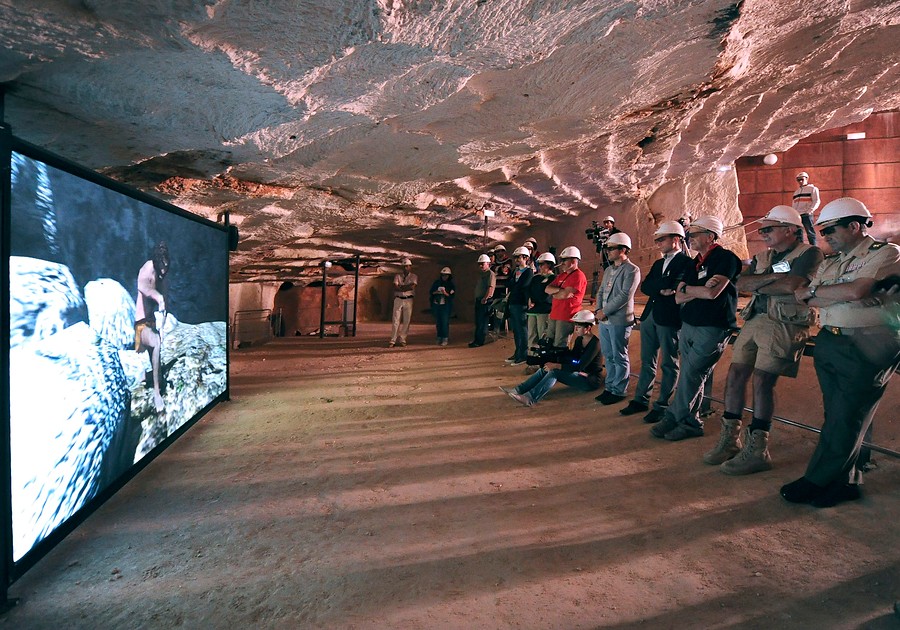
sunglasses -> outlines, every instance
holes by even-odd
[[[615,246],[604,246],[604,250],[605,249],[609,251],[619,250],[623,249],[623,247],[618,245],[613,245]]]
[[[824,236],[830,235],[834,233],[838,227],[845,227],[841,225],[834,225],[820,230],[820,234]]]

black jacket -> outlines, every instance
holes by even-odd
[[[653,313],[656,324],[668,327],[681,328],[680,306],[676,304],[674,295],[662,296],[659,291],[669,289],[674,290],[683,279],[693,271],[694,260],[682,252],[678,252],[672,259],[664,273],[662,271],[664,259],[657,260],[653,265],[641,285],[641,292],[648,296],[649,300],[639,320],[644,321]]]
[[[528,288],[532,281],[534,273],[530,267],[526,267],[519,276],[517,280],[516,275],[516,269],[511,270],[507,283],[508,291],[508,303],[522,306],[527,305],[528,295]]]

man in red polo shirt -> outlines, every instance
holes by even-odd
[[[547,337],[552,340],[555,347],[566,347],[568,337],[574,330],[574,324],[570,322],[574,316],[581,308],[587,285],[587,281],[583,272],[578,268],[581,257],[579,249],[573,245],[563,249],[560,255],[560,272],[544,291],[552,297],[551,310],[548,323]]]

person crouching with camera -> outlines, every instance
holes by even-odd
[[[574,327],[574,333],[570,336],[567,348],[556,352],[551,352],[541,359],[553,363],[560,363],[560,368],[549,369],[544,365],[526,380],[514,388],[500,387],[510,397],[528,407],[533,406],[547,394],[557,381],[582,391],[594,391],[600,386],[601,360],[599,338],[594,334],[595,316],[590,310],[581,310],[570,320]]]

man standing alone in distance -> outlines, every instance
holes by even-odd
[[[774,410],[775,386],[779,376],[796,377],[811,325],[815,324],[815,313],[806,305],[795,301],[794,290],[807,285],[823,260],[823,255],[817,247],[803,243],[801,217],[792,207],[781,205],[773,207],[760,222],[759,233],[768,248],[754,257],[748,270],[736,282],[738,291],[752,293],[752,298],[741,314],[745,322],[734,345],[725,390],[725,407],[719,443],[702,457],[708,465],[720,465],[721,472],[732,475],[745,475],[772,469],[771,459],[768,448]],[[752,375],[753,415],[751,424],[745,431],[742,445],[740,440],[742,413],[745,405],[746,387]]]
[[[474,293],[474,316],[475,324],[473,341],[468,344],[469,348],[484,346],[487,334],[490,303],[493,297],[496,286],[496,275],[491,269],[491,258],[485,254],[481,254],[477,260],[479,271],[476,277]]]
[[[549,319],[547,337],[553,341],[553,345],[558,348],[565,347],[569,336],[575,330],[571,319],[580,311],[587,285],[586,275],[579,269],[579,262],[581,258],[580,250],[574,246],[570,246],[563,249],[560,255],[561,271],[544,291],[551,296],[553,301]]]
[[[411,272],[412,264],[411,260],[405,258],[402,263],[404,269],[403,273],[395,275],[393,283],[394,291],[394,297],[392,319],[392,330],[391,337],[388,347],[393,347],[399,341],[399,346],[406,346],[408,331],[410,326],[415,290],[418,280],[417,275]]]
[[[657,374],[657,354],[662,375],[658,396],[653,408],[643,419],[648,423],[655,423],[662,419],[676,384],[679,372],[678,345],[679,330],[681,326],[680,307],[675,301],[675,289],[693,267],[692,259],[684,253],[684,230],[682,225],[674,220],[660,224],[653,237],[663,256],[653,264],[648,275],[641,285],[641,291],[649,298],[641,316],[640,334],[641,366],[633,400],[619,412],[624,416],[648,411],[652,388]]]
[[[816,234],[813,225],[813,219],[815,210],[820,206],[820,200],[819,191],[817,187],[809,183],[809,175],[805,172],[799,172],[796,177],[799,186],[793,195],[792,207],[800,214],[808,242],[812,245],[816,245]]]
[[[147,350],[150,356],[153,387],[153,400],[157,413],[164,410],[164,402],[161,394],[160,357],[162,334],[167,309],[165,297],[166,291],[166,278],[170,265],[169,251],[166,242],[160,242],[154,249],[150,260],[143,265],[139,271],[137,282],[138,295],[136,301],[135,352]]]

